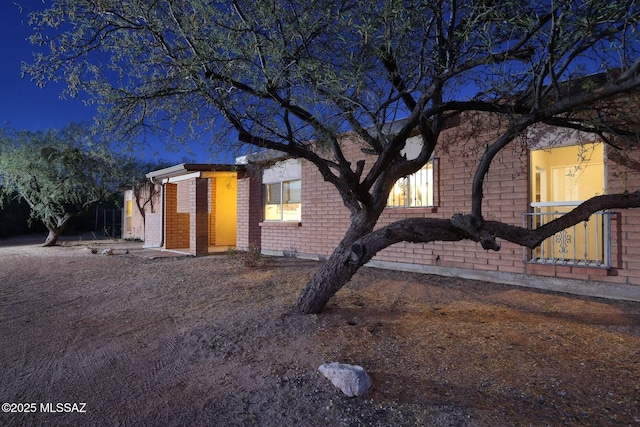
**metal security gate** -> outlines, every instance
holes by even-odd
[[[543,241],[539,246],[532,250],[524,250],[524,261],[532,263],[568,265],[605,268],[611,268],[611,220],[612,212],[595,212],[588,220],[586,220],[559,232]],[[538,228],[565,214],[577,206],[580,202],[540,202],[531,204],[533,212],[523,213],[523,227],[533,229]]]
[[[95,227],[95,231],[102,234],[103,236],[113,238],[120,238],[122,235],[122,209],[104,209],[97,206],[96,210]]]

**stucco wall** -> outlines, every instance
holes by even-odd
[[[147,213],[145,223],[145,247],[157,248],[162,246],[162,213]]]
[[[149,216],[160,213],[161,209],[160,190],[160,186],[156,184],[152,198],[152,203],[148,202],[149,196],[149,188],[145,186],[140,191],[140,203],[144,205],[145,219],[141,214],[136,202],[133,190],[128,190],[124,191],[123,228],[122,238],[126,239],[137,239],[147,241],[150,235],[149,232],[150,230],[152,235],[155,230],[151,231],[146,223],[148,220]],[[131,200],[130,230],[127,226],[127,203]]]
[[[133,190],[126,190],[124,193],[122,237],[124,239],[135,239],[144,240],[144,227],[143,218],[135,204]],[[127,212],[129,208],[131,212]]]

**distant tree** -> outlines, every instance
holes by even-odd
[[[4,185],[0,189],[0,201],[15,195],[25,201],[30,208],[30,219],[41,221],[49,232],[43,246],[51,246],[56,244],[61,234],[72,219],[84,213],[92,206],[117,189],[118,178],[115,158],[106,145],[100,143],[94,139],[86,126],[80,125],[71,125],[64,129],[33,132],[2,130],[0,134],[0,179]]]
[[[619,137],[635,144],[633,132],[613,121],[607,102],[640,86],[640,57],[639,48],[640,4],[634,0],[515,0],[493,1],[449,0],[420,1],[400,0],[235,0],[223,1],[185,0],[52,0],[48,9],[30,15],[36,31],[31,40],[43,49],[25,69],[40,86],[49,81],[65,80],[67,96],[86,94],[101,105],[101,125],[132,135],[144,129],[232,129],[242,143],[277,150],[313,163],[324,179],[334,185],[350,213],[350,226],[330,258],[310,281],[297,301],[300,312],[315,313],[375,254],[394,243],[473,240],[487,249],[500,250],[499,238],[532,248],[554,233],[581,221],[600,208],[640,207],[640,193],[598,196],[541,228],[529,230],[514,224],[487,220],[483,217],[484,181],[493,162],[504,149],[522,141],[529,128],[543,124],[589,132],[608,143]],[[446,148],[445,128],[452,117],[462,121],[461,128],[474,130],[478,115],[490,116],[499,126],[481,142],[485,148],[476,163],[468,166],[474,177],[468,181],[471,211],[448,219],[410,218],[375,229],[395,181],[423,168],[437,149]],[[358,160],[346,158],[341,139],[346,129],[352,132],[368,157]],[[402,155],[409,136],[420,135],[422,145],[415,159]],[[601,78],[583,79],[596,72]]]

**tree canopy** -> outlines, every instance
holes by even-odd
[[[630,120],[620,120],[608,101],[640,87],[638,31],[640,4],[630,0],[541,1],[510,0],[499,2],[452,0],[430,1],[385,0],[375,1],[354,0],[220,1],[190,0],[54,0],[46,10],[32,13],[31,21],[37,29],[31,40],[44,49],[24,69],[40,85],[59,80],[65,81],[68,96],[87,96],[101,106],[100,126],[132,136],[143,130],[219,131],[221,144],[229,143],[230,130],[242,144],[278,150],[313,163],[325,179],[336,187],[351,215],[351,227],[326,265],[318,272],[299,299],[299,310],[316,313],[353,273],[379,250],[398,241],[475,240],[487,248],[499,250],[496,236],[528,246],[557,226],[578,222],[580,215],[570,213],[546,230],[532,232],[512,225],[483,221],[483,181],[495,156],[535,125],[540,123],[593,133],[606,142],[625,146],[638,142]],[[390,225],[386,234],[373,231],[395,181],[421,168],[445,141],[440,137],[448,119],[455,117],[466,119],[477,113],[489,113],[499,121],[499,133],[487,146],[470,183],[473,210],[464,216],[439,221],[423,218]],[[340,138],[346,130],[356,134],[363,151],[375,157],[367,162],[346,160]],[[417,157],[409,160],[401,153],[413,131],[419,134],[423,144]],[[622,199],[626,207],[638,206],[637,196],[624,199],[608,197],[598,199],[597,208]]]
[[[116,171],[118,162],[106,146],[95,141],[87,129],[81,125],[71,125],[63,130],[51,130],[34,132],[26,131],[11,131],[4,129],[0,135],[0,200],[16,195],[30,206],[30,219],[40,221],[50,230],[44,246],[55,245],[59,237],[71,219],[85,212],[92,206],[117,190],[120,177]]]

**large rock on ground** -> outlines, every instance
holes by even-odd
[[[361,366],[337,363],[336,362],[324,364],[318,368],[321,373],[332,382],[332,384],[341,390],[345,394],[350,397],[361,396],[365,394],[372,386],[372,382],[369,376]]]

